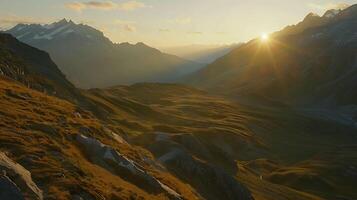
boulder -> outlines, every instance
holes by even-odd
[[[19,189],[26,199],[37,200],[42,200],[43,196],[42,192],[38,187],[33,181],[31,177],[31,173],[22,166],[19,164],[15,162],[8,157],[7,157],[5,153],[1,152],[0,153],[0,171],[4,174],[1,178],[2,186],[10,188],[12,188],[11,192],[15,192],[16,190],[15,186]]]
[[[168,186],[162,183],[154,177],[146,172],[145,169],[138,164],[134,161],[128,158],[111,147],[102,143],[96,139],[92,138],[79,134],[76,138],[78,143],[79,143],[91,161],[114,173],[117,172],[127,172],[132,181],[136,182],[143,182],[145,186],[152,190],[160,192],[164,192],[169,195],[171,199],[175,199],[179,200],[182,199],[180,195]]]
[[[15,183],[12,182],[10,178],[9,178],[5,175],[0,175],[0,199],[9,200],[25,200],[20,190]]]

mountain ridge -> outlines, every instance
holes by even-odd
[[[275,33],[271,34],[269,41],[265,42],[258,39],[254,39],[211,64],[198,72],[190,78],[192,85],[212,90],[230,95],[256,95],[293,103],[312,102],[328,100],[329,95],[335,95],[330,100],[343,104],[348,103],[348,92],[342,94],[343,90],[330,89],[341,87],[336,85],[343,84],[346,88],[354,88],[352,75],[355,63],[356,26],[357,4],[338,13],[336,16],[325,21],[325,17],[321,17],[309,14],[303,21],[294,26],[289,27]],[[314,19],[312,25],[309,22],[311,17]],[[349,102],[353,103],[353,97],[350,97]],[[340,93],[339,95],[331,93],[333,92]],[[348,87],[348,83],[353,84]],[[319,22],[315,23],[316,18]]]
[[[5,32],[13,35],[23,42],[47,51],[66,76],[76,85],[83,88],[100,87],[104,87],[122,84],[130,84],[138,82],[171,82],[202,67],[202,64],[195,63],[172,55],[166,54],[141,42],[135,44],[123,43],[113,43],[101,32],[87,25],[81,24],[76,24],[72,21],[63,20],[45,25],[34,24],[28,25],[24,24],[20,24]]]

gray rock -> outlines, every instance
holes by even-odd
[[[201,161],[194,158],[182,150],[176,148],[166,154],[162,155],[159,159],[167,168],[177,174],[177,176],[184,180],[188,182],[189,181],[192,186],[197,189],[200,194],[207,200],[223,199],[230,200],[254,200],[249,190],[237,180],[229,174],[223,170],[217,167],[213,166]],[[215,188],[214,190],[211,188]]]
[[[6,156],[4,153],[0,152],[0,171],[3,171],[9,179],[10,180],[19,188],[21,192],[25,197],[30,199],[33,200],[42,200],[43,196],[42,192],[38,187],[33,181],[31,177],[31,173],[19,164],[15,162]],[[3,184],[5,184],[6,183],[5,178]],[[7,186],[10,187],[9,183],[7,183]]]
[[[20,190],[16,185],[16,184],[11,181],[8,177],[4,175],[0,175],[0,199],[5,200],[25,200]]]
[[[76,138],[78,142],[82,147],[93,162],[105,168],[110,171],[115,172],[116,170],[121,171],[127,171],[136,179],[144,180],[146,183],[146,185],[156,190],[164,192],[174,199],[178,200],[182,199],[180,195],[172,189],[155,178],[146,172],[145,169],[135,162],[118,152],[110,146],[105,145],[96,139],[87,137],[83,135],[79,134]]]

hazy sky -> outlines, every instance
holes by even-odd
[[[102,30],[113,42],[137,42],[141,41],[156,47],[195,44],[225,44],[246,41],[265,32],[269,33],[280,29],[289,24],[293,24],[299,21],[310,12],[321,14],[327,9],[347,4],[357,3],[357,0],[336,1],[332,0],[138,0],[134,1],[128,0],[113,0],[109,1],[103,0],[0,0],[0,27],[9,27],[19,22],[28,23],[47,23],[64,18],[71,19],[75,22],[88,24]]]

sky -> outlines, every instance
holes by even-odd
[[[357,0],[336,1],[332,0],[0,0],[0,28],[5,29],[20,23],[51,23],[64,18],[72,20],[77,23],[85,23],[100,30],[114,42],[129,42],[133,43],[142,42],[155,47],[184,46],[194,44],[203,44],[207,45],[220,44],[229,44],[243,42],[259,36],[264,33],[269,33],[279,30],[287,25],[294,24],[302,20],[308,13],[313,12],[321,15],[328,9],[354,4]]]

